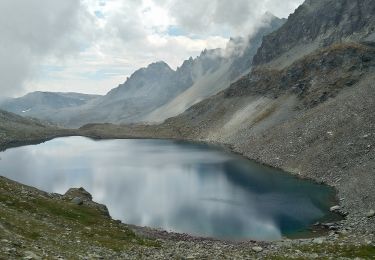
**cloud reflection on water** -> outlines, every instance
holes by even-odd
[[[205,236],[233,238],[247,238],[269,240],[279,239],[284,232],[301,229],[322,216],[327,208],[326,202],[331,195],[331,191],[323,187],[282,174],[275,170],[248,162],[232,155],[201,145],[159,140],[121,140],[95,141],[80,137],[70,137],[57,139],[38,145],[11,149],[1,153],[0,174],[20,182],[51,192],[63,193],[71,187],[83,187],[91,193],[96,201],[106,204],[112,216],[131,224],[156,227],[167,230]]]

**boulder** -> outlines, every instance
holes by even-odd
[[[83,188],[82,187],[80,188],[72,188],[67,191],[63,196],[71,199],[78,198],[76,197],[83,199],[81,200],[85,200],[92,201],[92,195]]]
[[[63,196],[65,199],[69,199],[72,203],[77,205],[81,205],[85,204],[87,206],[94,208],[99,211],[105,216],[110,217],[110,215],[108,209],[105,205],[97,203],[92,200],[92,195],[83,188],[79,188],[72,188],[67,191]]]
[[[314,238],[312,242],[316,244],[320,244],[318,245],[323,244],[324,240],[323,238],[315,238],[315,240]]]

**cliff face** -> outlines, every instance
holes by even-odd
[[[365,75],[372,72],[375,65],[375,45],[370,43],[358,44],[360,43],[347,43],[345,44],[335,44],[317,51],[304,57],[285,69],[279,70],[273,70],[261,68],[256,68],[249,74],[231,85],[228,89],[224,91],[226,97],[258,95],[266,96],[272,98],[276,98],[288,93],[296,95],[301,102],[300,109],[307,109],[336,96],[342,90],[356,84]]]
[[[268,63],[280,57],[284,54],[289,61],[300,57],[321,47],[326,47],[334,43],[351,41],[352,42],[375,40],[375,2],[371,0],[307,0],[289,17],[287,22],[278,30],[265,37],[261,46],[254,58],[253,65],[260,65]]]

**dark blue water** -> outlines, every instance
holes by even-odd
[[[95,201],[106,204],[112,217],[130,224],[152,227],[189,234],[222,238],[274,240],[304,230],[316,221],[330,216],[329,209],[334,198],[334,191],[328,187],[297,179],[277,170],[254,163],[218,149],[205,145],[162,140],[114,140],[96,141],[81,137],[57,138],[43,144],[12,148],[0,154],[0,175],[49,192],[65,193],[70,187],[83,187],[91,193]]]

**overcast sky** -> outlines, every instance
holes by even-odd
[[[268,11],[279,17],[287,17],[304,0],[140,0],[0,0],[0,96],[18,96],[34,90],[53,91],[63,91],[104,94],[121,83],[135,70],[155,61],[164,60],[174,69],[184,60],[191,56],[196,56],[204,49],[224,47],[229,37],[249,34],[260,24],[262,15]]]

